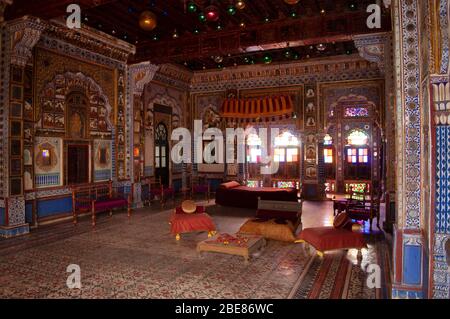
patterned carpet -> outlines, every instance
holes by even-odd
[[[343,269],[349,268],[344,255],[334,254],[325,257],[323,261],[305,252],[303,245],[269,241],[267,247],[259,256],[255,256],[249,265],[245,265],[241,257],[207,253],[200,258],[196,252],[196,243],[206,238],[206,233],[184,235],[180,242],[176,242],[169,232],[168,219],[171,211],[153,212],[147,209],[137,211],[129,221],[124,214],[116,214],[112,219],[101,215],[96,231],[91,230],[89,220],[83,220],[76,228],[68,223],[46,227],[22,238],[0,241],[0,298],[240,298],[244,299],[261,298],[274,298],[283,299],[290,296],[295,298],[314,297],[380,298],[382,294],[360,288],[365,284],[365,274],[353,266],[350,283],[344,293],[342,288],[330,289],[332,283],[341,281],[345,277]],[[230,218],[227,210],[209,207],[219,231],[235,231],[247,217],[238,217],[235,210]],[[68,276],[66,269],[69,264],[78,264],[81,268],[82,289],[69,290],[65,284]],[[363,256],[365,261],[378,256],[377,246],[371,246],[371,250]],[[322,273],[326,273],[325,280],[312,280]]]
[[[389,298],[389,287],[390,283],[389,274],[389,254],[387,244],[382,240],[368,237],[369,249],[363,253],[363,260],[359,263],[357,259],[356,251],[344,252],[332,252],[327,254],[322,258],[318,256],[313,257],[303,272],[291,293],[289,298],[294,299],[385,299]],[[377,289],[370,289],[366,283],[368,275],[366,271],[369,264],[376,264],[380,266],[381,270],[381,288]]]

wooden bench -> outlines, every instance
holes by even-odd
[[[148,179],[144,182],[148,184],[148,194],[147,199],[144,201],[149,204],[155,200],[159,200],[162,208],[165,204],[168,198],[171,198],[175,202],[175,189],[172,187],[163,185],[161,177],[157,178]]]
[[[72,189],[73,223],[76,225],[78,221],[78,215],[91,212],[92,216],[92,226],[96,227],[96,215],[97,213],[109,211],[111,217],[114,209],[126,208],[127,210],[128,217],[131,217],[131,193],[126,197],[113,189],[112,181],[105,184],[95,184]]]

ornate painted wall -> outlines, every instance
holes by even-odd
[[[322,139],[324,134],[326,109],[342,95],[356,94],[361,90],[372,99],[384,116],[384,78],[377,63],[367,61],[356,55],[337,58],[333,60],[328,59],[297,63],[277,65],[240,67],[236,69],[228,69],[220,72],[212,71],[195,73],[192,82],[191,91],[191,109],[192,119],[202,119],[208,125],[214,125],[214,122],[221,122],[220,116],[223,100],[232,92],[241,98],[256,97],[264,97],[283,94],[292,96],[295,107],[294,118],[283,123],[277,123],[280,127],[287,125],[301,133],[304,155],[309,149],[314,154],[308,161],[305,157],[301,164],[303,171],[301,175],[305,188],[310,188],[308,191],[309,197],[315,198],[323,196],[323,191],[319,185],[318,141]],[[340,89],[338,96],[326,90],[327,85]],[[210,173],[214,165],[226,175],[217,164],[209,164],[208,168]],[[200,169],[193,167],[201,173],[205,165],[201,165]],[[374,86],[373,78],[379,80]],[[214,171],[219,176],[221,171]]]
[[[8,175],[2,175],[1,197],[5,196],[8,204],[2,212],[0,235],[7,237],[28,231],[28,224],[33,225],[70,214],[71,210],[71,190],[67,184],[67,145],[71,143],[83,143],[89,147],[89,181],[99,181],[125,179],[129,177],[127,165],[126,133],[128,129],[126,119],[126,62],[129,54],[135,51],[134,47],[118,40],[91,30],[81,29],[74,37],[74,32],[60,25],[29,17],[2,25],[2,49],[6,58],[1,61],[13,65],[0,75],[7,85],[6,96],[2,92],[1,108],[7,107],[6,117],[2,119],[2,128],[13,127],[11,142],[3,144],[5,154],[9,154],[10,162],[7,166],[2,165]]]

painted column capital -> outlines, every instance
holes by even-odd
[[[358,35],[353,36],[353,38],[355,45],[358,50],[361,57],[370,62],[378,63],[377,64],[381,72],[384,74],[386,70],[386,58],[389,53],[390,55],[390,47],[391,35],[388,33],[376,33],[378,34]]]
[[[151,64],[150,62],[144,62],[142,63],[136,64],[129,66],[129,70],[131,79],[131,85],[130,92],[134,95],[140,95],[144,92],[145,85],[152,81],[156,73],[159,69],[158,65]]]
[[[11,39],[11,64],[24,67],[32,57],[32,50],[39,40],[42,33],[46,28],[45,24],[41,23],[40,19],[28,16],[26,16],[21,19],[11,22],[8,26]]]

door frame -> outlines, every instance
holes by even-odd
[[[166,123],[164,121],[160,121],[155,127],[154,149],[154,153],[155,173],[155,177],[158,177],[157,170],[162,170],[166,171],[164,175],[167,175],[167,183],[166,183],[161,179],[162,183],[166,186],[169,186],[171,182],[170,161],[170,154],[171,150],[170,147],[169,134],[169,130]],[[161,165],[157,168],[156,165],[156,147],[158,146],[162,146],[156,141],[160,141],[157,138],[157,128],[161,125],[163,125],[166,132],[165,147],[166,145],[166,167],[162,169]],[[160,159],[161,157],[161,153],[159,157]],[[161,164],[161,161],[158,163]]]
[[[93,145],[92,141],[88,140],[65,140],[64,143],[64,151],[63,149],[64,155],[64,185],[67,186],[83,185],[92,183],[93,179]],[[68,150],[69,146],[87,146],[88,148],[88,161],[89,159],[88,168],[88,182],[84,184],[68,184]]]

